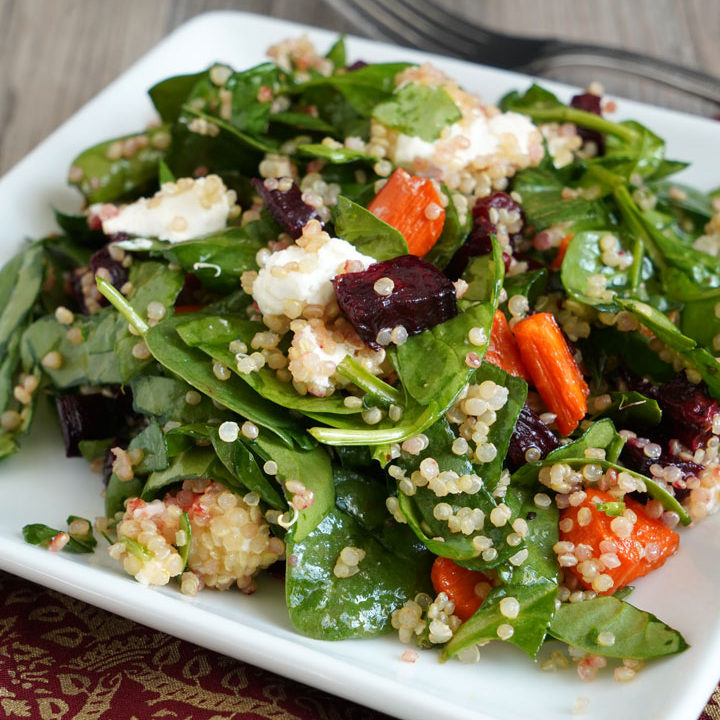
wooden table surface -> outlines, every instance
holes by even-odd
[[[174,28],[200,12],[228,8],[262,13],[348,32],[355,30],[349,21],[322,0],[99,0],[0,0],[0,175],[7,170],[59,124]],[[512,33],[591,41],[644,52],[714,73],[720,72],[720,11],[716,0],[541,0],[441,0],[446,7],[497,29]],[[607,89],[616,94],[707,115],[717,114],[717,108],[701,100],[623,75],[609,74],[602,79]],[[571,69],[555,74],[554,78],[585,85],[599,73]]]
[[[0,174],[5,172],[57,126],[169,32],[193,16],[209,10],[232,9],[261,13],[353,33],[352,23],[321,0],[124,0],[0,0]],[[717,74],[720,70],[720,13],[717,0],[585,0],[442,0],[445,6],[493,28],[512,33],[591,41],[640,51]],[[599,77],[599,73],[567,70],[552,77],[582,85],[600,78],[611,93],[706,115],[718,114],[716,105],[623,75]]]

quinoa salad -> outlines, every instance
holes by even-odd
[[[665,141],[639,122],[613,120],[614,105],[595,84],[566,104],[537,84],[489,104],[431,65],[348,60],[342,37],[323,55],[304,36],[271,46],[267,62],[243,71],[218,63],[196,74],[168,78],[149,89],[159,120],[145,130],[79,151],[67,177],[86,200],[83,214],[55,212],[58,232],[27,244],[0,272],[0,459],[19,451],[40,402],[57,413],[67,456],[83,456],[98,474],[106,515],[22,527],[25,540],[53,552],[108,553],[119,569],[146,586],[174,585],[184,595],[226,590],[253,594],[262,570],[283,578],[289,619],[299,634],[335,641],[396,633],[406,662],[433,648],[440,658],[477,663],[487,642],[510,643],[533,659],[553,639],[538,666],[547,671],[573,667],[582,681],[607,671],[622,683],[633,679],[645,662],[686,650],[682,632],[632,603],[633,584],[672,558],[686,532],[720,507],[720,191],[703,192],[672,180],[687,164],[665,156]]]

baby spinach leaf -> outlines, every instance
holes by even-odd
[[[38,243],[31,246],[17,255],[0,270],[0,360],[5,355],[10,338],[28,315],[35,304],[42,285],[45,266],[42,245]]]
[[[594,654],[620,658],[647,659],[683,652],[688,646],[682,635],[648,612],[640,610],[613,596],[599,597],[580,603],[563,603],[554,615],[550,628],[550,634],[556,639]],[[616,641],[611,645],[603,645],[598,642],[598,635],[602,632],[612,632]]]
[[[200,79],[207,76],[207,70],[199,73],[176,76],[165,79],[154,85],[148,92],[154,105],[164,122],[171,123],[177,120],[183,105]]]
[[[557,583],[542,579],[530,585],[506,585],[495,588],[486,599],[476,613],[459,628],[444,650],[442,658],[447,660],[466,648],[479,643],[498,639],[498,629],[500,625],[510,625],[514,632],[507,642],[517,646],[527,653],[530,657],[535,658],[544,640],[555,611],[555,600],[558,592]],[[517,618],[511,620],[500,612],[500,601],[506,597],[513,597],[519,602],[520,610]]]
[[[261,499],[273,508],[283,509],[287,506],[275,486],[269,481],[260,469],[254,456],[242,441],[227,442],[220,439],[217,428],[213,427],[210,431],[210,438],[216,454],[227,470],[237,481],[241,485],[251,491],[257,492]]]
[[[604,277],[608,291],[623,293],[630,285],[629,270],[615,267],[609,267],[603,263],[600,241],[608,233],[604,231],[584,231],[575,234],[567,248],[562,264],[561,275],[563,285],[568,293],[579,301],[595,307],[602,312],[612,312],[618,309],[612,298],[602,299],[588,294],[590,277],[600,275]],[[620,234],[615,235],[620,237],[622,250],[626,253],[632,253],[631,242]],[[651,267],[645,266],[641,277],[646,280],[652,272]]]
[[[172,182],[176,182],[176,177],[162,158],[158,163],[158,182],[161,187],[166,183]]]
[[[627,428],[646,428],[658,425],[662,418],[662,412],[656,400],[647,397],[638,392],[632,391],[610,392],[611,404],[595,417],[600,418],[607,417],[613,420],[616,427]]]
[[[452,193],[443,185],[443,191],[449,201],[445,209],[445,220],[442,232],[439,238],[424,258],[441,269],[446,267],[455,253],[462,245],[470,230],[472,218],[470,212],[465,212],[464,217],[460,217],[458,210],[452,198]]]
[[[296,443],[301,447],[308,447],[310,442],[301,425],[288,416],[282,408],[266,400],[235,375],[224,381],[220,380],[214,375],[211,362],[201,350],[186,346],[175,329],[188,320],[182,316],[168,319],[148,330],[145,340],[154,358],[166,368],[221,405],[274,432],[289,445]]]
[[[139,449],[144,453],[140,462],[134,468],[135,473],[146,473],[165,470],[169,464],[167,448],[163,432],[159,425],[156,421],[151,421],[142,431],[133,437],[128,447],[129,450]]]
[[[273,63],[267,62],[241,72],[234,72],[225,83],[225,87],[232,95],[232,111],[231,122],[233,126],[244,132],[254,135],[262,135],[267,133],[270,118],[272,102],[259,100],[259,91],[264,87],[277,91],[283,82],[284,76],[283,71]]]
[[[323,447],[301,450],[291,449],[279,441],[277,437],[262,430],[258,437],[250,446],[264,461],[271,460],[278,464],[277,480],[283,484],[289,480],[298,480],[313,493],[314,501],[310,506],[298,512],[298,518],[292,529],[292,537],[297,542],[303,540],[317,527],[321,520],[333,506],[335,499],[332,470],[329,455]]]
[[[193,391],[193,387],[178,379],[153,375],[140,374],[134,377],[131,381],[134,411],[143,415],[154,416],[163,424],[169,421],[178,422],[184,425],[194,423],[203,422],[210,418],[223,420],[232,418],[230,412],[216,409],[209,397],[200,395],[200,402],[196,404],[188,403],[186,398],[188,391]]]
[[[450,558],[462,565],[479,571],[497,566],[520,550],[522,546],[511,547],[506,541],[507,535],[512,532],[511,523],[498,528],[489,521],[490,514],[497,504],[487,487],[482,487],[476,494],[458,493],[440,498],[426,486],[419,487],[414,495],[408,496],[401,492],[397,493],[400,507],[411,528],[430,551],[438,555]],[[406,471],[408,477],[419,468],[421,462],[427,457],[433,457],[437,462],[441,471],[452,470],[460,476],[477,472],[467,456],[459,456],[452,453],[451,446],[456,436],[446,420],[441,419],[425,431],[429,442],[428,447],[417,455],[404,454],[394,463]],[[471,535],[450,532],[447,521],[436,520],[433,510],[439,502],[447,502],[456,513],[461,507],[478,508],[485,514],[484,528]],[[490,560],[484,560],[472,545],[474,535],[490,537],[498,556]]]
[[[664,206],[671,206],[702,217],[707,221],[713,216],[712,200],[709,194],[692,187],[680,183],[669,181],[663,181],[649,184],[659,203]]]
[[[359,252],[371,256],[377,261],[387,260],[408,253],[407,242],[400,232],[377,217],[368,210],[344,197],[339,196],[334,218],[336,235],[355,246]]]
[[[112,519],[117,513],[125,511],[125,501],[130,498],[135,497],[139,497],[143,489],[144,484],[144,480],[139,477],[135,477],[129,481],[121,481],[114,472],[110,477],[105,493],[104,500],[105,516]]]
[[[548,271],[544,268],[528,271],[524,273],[518,273],[505,278],[503,285],[509,299],[515,295],[522,295],[528,298],[530,307],[534,307],[538,297],[544,293],[548,283]]]
[[[228,292],[241,286],[240,280],[242,273],[248,270],[257,270],[256,255],[259,250],[265,247],[270,240],[277,238],[277,229],[269,223],[259,219],[240,227],[228,228],[218,233],[173,244],[157,241],[152,243],[152,250],[163,254],[166,259],[181,266],[185,272],[196,274],[206,288],[221,292]],[[131,246],[132,240],[124,245]]]
[[[522,206],[529,224],[540,230],[559,225],[567,225],[568,230],[579,230],[610,226],[611,220],[605,203],[599,200],[591,200],[582,196],[572,197],[564,196],[563,191],[566,184],[560,175],[553,170],[538,167],[519,171],[514,180],[514,188],[523,198]]]
[[[332,135],[335,131],[334,127],[321,118],[302,112],[285,111],[271,114],[269,118],[271,123],[277,123],[291,127],[297,130],[305,130],[319,132]]]
[[[396,349],[397,371],[403,387],[419,404],[426,406],[431,403],[447,409],[474,371],[466,362],[466,357],[471,351],[481,358],[488,347],[471,345],[468,334],[472,328],[482,328],[489,339],[494,309],[490,303],[485,302],[470,306],[454,318],[411,337]]]
[[[559,512],[557,506],[553,503],[547,508],[537,507],[534,502],[535,489],[521,488],[511,483],[503,501],[511,508],[513,518],[518,517],[526,520],[529,532],[525,538],[525,547],[528,551],[528,558],[519,566],[514,566],[507,563],[498,570],[499,575],[508,585],[528,585],[545,580],[558,583],[558,565],[553,547],[558,541],[558,530]]]
[[[232,489],[236,482],[227,483],[228,476],[227,472],[218,472],[222,467],[219,463],[212,447],[194,446],[176,456],[165,470],[150,473],[140,496],[144,500],[148,501],[158,497],[172,486],[187,479],[210,478],[217,480]]]
[[[345,35],[340,35],[336,42],[330,48],[325,57],[332,62],[336,71],[345,67],[347,63],[347,59],[345,39]]]
[[[408,83],[397,90],[391,99],[376,105],[372,112],[373,119],[408,136],[418,137],[427,142],[432,142],[438,139],[444,128],[462,118],[462,113],[444,88],[424,85],[417,83]]]
[[[344,471],[337,476],[338,493],[337,504],[304,540],[299,540],[294,527],[286,537],[288,561],[286,571],[286,598],[291,621],[298,630],[311,637],[323,639],[338,639],[373,636],[388,630],[392,612],[418,593],[429,590],[429,567],[432,557],[414,544],[412,534],[407,527],[397,525],[388,520],[384,505],[385,495],[384,487],[357,474]],[[340,554],[345,547],[355,547],[365,551],[365,556],[359,563],[357,573],[347,578],[338,578],[333,571]]]
[[[303,412],[330,413],[341,415],[357,414],[360,409],[348,408],[344,405],[342,394],[337,393],[327,397],[317,397],[310,395],[299,395],[290,384],[280,381],[273,370],[266,368],[250,373],[239,373],[235,356],[228,348],[229,343],[236,339],[242,339],[250,349],[253,336],[266,328],[261,324],[237,318],[213,316],[203,316],[197,319],[181,322],[177,328],[178,335],[191,347],[196,347],[217,361],[222,362],[261,396],[283,407]]]
[[[716,398],[720,397],[720,366],[712,354],[707,350],[699,345],[694,339],[682,334],[667,316],[647,304],[633,299],[618,299],[618,304],[623,308],[633,313],[640,322],[648,328],[661,340],[667,345],[687,357],[694,365],[707,385],[710,392]]]
[[[26,542],[35,545],[40,545],[47,547],[52,539],[61,532],[68,532],[55,529],[43,524],[30,524],[23,527],[23,536]],[[61,551],[77,554],[88,553],[92,553],[97,545],[97,541],[92,532],[92,523],[88,522],[90,529],[87,535],[69,535],[69,541],[65,544]],[[67,519],[68,525],[75,520],[83,520],[85,519],[70,515]]]
[[[472,258],[462,276],[468,284],[466,291],[458,302],[460,309],[464,311],[471,305],[481,302],[490,303],[493,311],[497,308],[505,276],[502,248],[495,237],[491,235],[492,245],[492,252]]]
[[[78,169],[79,180],[70,180],[83,194],[89,204],[100,202],[116,202],[147,193],[156,187],[158,162],[164,155],[165,139],[171,130],[167,124],[139,133],[103,142],[86,150],[74,159],[72,167]],[[128,158],[124,154],[124,147],[131,147],[134,142],[137,147]]]
[[[339,91],[356,111],[364,116],[369,117],[377,104],[392,97],[395,86],[395,78],[398,73],[410,66],[408,63],[373,63],[348,73],[314,78],[294,88],[292,93],[304,93],[308,88],[331,87]]]
[[[298,151],[305,155],[316,158],[320,158],[339,165],[362,161],[372,164],[377,160],[363,151],[345,147],[331,147],[321,143],[305,143],[298,146]]]

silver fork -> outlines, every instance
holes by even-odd
[[[568,42],[556,39],[540,39],[519,37],[493,31],[446,11],[430,0],[325,0],[370,36],[382,34],[383,38],[400,44],[466,59],[483,64],[540,75],[550,70],[565,67],[594,67],[624,72],[657,82],[716,103],[720,104],[720,78],[658,58],[651,57],[625,50],[590,44]]]

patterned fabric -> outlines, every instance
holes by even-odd
[[[246,664],[187,643],[0,571],[0,699],[0,717],[9,719],[62,720],[389,720],[386,716]],[[720,720],[720,686],[715,692],[698,720]]]
[[[257,668],[201,648],[0,571],[0,705],[0,718],[47,720],[385,720],[386,716]]]

